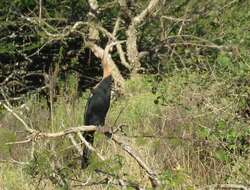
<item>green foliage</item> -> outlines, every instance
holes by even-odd
[[[215,158],[219,159],[221,161],[231,161],[235,158],[236,154],[238,156],[242,156],[244,157],[249,154],[249,144],[246,139],[248,139],[249,135],[250,135],[249,130],[243,123],[241,123],[233,121],[227,122],[223,120],[219,120],[216,126],[212,128],[207,128],[203,126],[199,128],[198,129],[197,131],[200,138],[205,139],[209,142],[217,142],[218,144],[216,149],[215,150]]]
[[[36,152],[34,153],[34,157],[24,169],[26,173],[37,179],[47,179],[51,181],[54,184],[60,187],[65,190],[68,189],[68,185],[67,178],[69,178],[71,173],[68,168],[64,167],[65,168],[60,168],[54,164],[56,162],[52,162],[53,158],[53,156],[51,152],[44,150],[46,151],[40,152]]]
[[[160,178],[164,188],[180,189],[178,188],[193,189],[198,184],[204,185],[206,180],[212,183],[222,179],[219,174],[213,173],[217,165],[221,167],[219,170],[231,174],[223,177],[224,182],[234,182],[235,176],[241,182],[247,181],[247,176],[249,172],[244,170],[244,164],[248,163],[247,157],[250,147],[247,140],[250,134],[246,120],[238,115],[236,120],[236,114],[242,109],[247,107],[247,101],[248,85],[242,82],[240,86],[236,85],[237,79],[223,78],[217,77],[213,78],[210,73],[202,73],[186,70],[176,72],[172,75],[167,75],[159,81],[147,76],[138,76],[127,81],[128,96],[124,97],[112,102],[110,111],[107,120],[107,125],[112,125],[123,108],[124,110],[118,118],[117,124],[128,124],[124,129],[127,136],[136,135],[140,138],[130,139],[132,146],[141,151],[143,158],[147,159],[149,163],[154,163],[162,173]],[[71,187],[71,178],[76,176],[82,180],[91,175],[93,179],[99,179],[104,171],[115,178],[122,176],[132,182],[137,181],[141,178],[141,170],[137,176],[135,168],[132,172],[129,168],[137,165],[127,158],[126,154],[116,151],[102,134],[96,134],[94,145],[98,152],[105,153],[106,160],[101,162],[96,155],[92,154],[91,162],[88,168],[83,172],[79,170],[79,163],[76,158],[76,153],[66,139],[59,139],[55,142],[37,146],[34,158],[30,161],[25,170],[28,174],[36,179],[48,180],[57,187],[66,189]],[[54,103],[54,131],[61,130],[63,121],[65,128],[82,123],[83,112],[88,93],[84,93],[80,98],[77,94],[77,76],[70,75],[65,83],[60,83],[60,95]],[[42,112],[45,102],[35,98],[26,104],[31,105],[38,111],[31,111],[30,118],[33,122],[36,114],[36,120],[42,117]],[[159,96],[163,96],[163,105],[155,104],[155,99]],[[49,123],[39,122],[49,126],[41,127],[41,131],[52,130]],[[212,169],[205,176],[201,175],[204,166]],[[148,134],[163,138],[150,139],[142,137]],[[157,91],[152,94],[152,83],[157,87]],[[104,187],[113,188],[110,184]],[[157,86],[153,83],[158,81]]]
[[[5,54],[6,53],[7,54],[11,54],[9,55],[14,54],[15,54],[16,51],[14,50],[16,49],[14,45],[9,43],[0,43],[0,53]]]
[[[53,113],[54,121],[54,125],[60,128],[65,127],[71,127],[81,125],[83,122],[83,116],[86,102],[88,95],[89,94],[85,94],[80,98],[78,98],[78,78],[76,75],[72,74],[67,77],[66,81],[59,81],[59,94],[56,101],[53,106],[54,108]]]
[[[187,177],[185,173],[185,172],[180,169],[178,169],[174,171],[167,170],[165,171],[164,172],[161,176],[161,180],[163,185],[163,187],[173,189],[178,189],[184,184],[187,179],[185,178]],[[189,189],[191,188],[186,188]]]
[[[153,114],[158,112],[161,108],[159,106],[155,106],[154,101],[156,97],[155,95],[151,93],[150,80],[151,82],[152,77],[142,76],[136,76],[136,77],[126,81],[126,92],[128,95],[126,98],[122,99],[117,102],[116,101],[112,102],[111,108],[108,114],[108,119],[110,123],[114,123],[116,120],[116,123],[125,123],[129,125],[127,126],[134,128],[137,126],[150,123],[150,118],[153,118]]]
[[[230,181],[236,182],[234,181],[240,182],[244,184],[247,184],[249,181],[249,171],[248,169],[250,165],[250,161],[249,158],[240,158],[236,160],[235,163],[232,167],[232,176],[229,177],[228,181],[229,181],[232,182]]]
[[[215,153],[215,158],[221,161],[227,162],[228,160],[229,162],[228,152],[227,152],[223,150],[217,150]]]
[[[119,155],[120,154],[116,154],[112,156],[113,157],[104,161],[100,161],[98,157],[92,156],[91,163],[88,167],[88,170],[92,172],[93,173],[95,171],[104,171],[112,175],[118,175],[124,164],[124,160],[123,156]]]
[[[47,151],[45,151],[40,153],[36,152],[34,154],[34,158],[28,163],[30,164],[26,166],[26,169],[27,173],[33,176],[34,176],[38,175],[42,177],[46,177],[51,175],[53,170],[51,167],[51,160],[50,162],[51,153]]]
[[[218,65],[219,63],[222,67],[223,68],[227,69],[232,67],[232,64],[231,60],[225,53],[221,53],[217,58]]]
[[[0,188],[3,190],[33,190],[38,189],[32,184],[32,180],[22,171],[22,168],[8,164],[0,164]]]
[[[137,30],[139,50],[149,52],[141,61],[146,75],[130,75],[126,81],[126,95],[113,101],[106,122],[108,126],[126,125],[123,130],[132,145],[139,151],[148,164],[161,173],[160,178],[164,189],[194,189],[198,186],[202,188],[206,185],[222,183],[234,183],[249,184],[249,172],[250,132],[249,128],[250,92],[249,84],[250,58],[249,54],[250,44],[249,28],[250,12],[250,1],[201,1],[171,0],[166,3],[162,0],[156,16],[146,20]],[[47,99],[40,95],[28,95],[19,102],[10,102],[14,105],[26,105],[17,109],[22,113],[22,117],[37,130],[54,132],[82,124],[84,110],[89,91],[80,93],[81,86],[90,85],[84,79],[95,76],[102,70],[94,68],[99,63],[93,56],[83,49],[86,32],[84,27],[81,31],[84,35],[73,34],[61,39],[51,40],[41,28],[45,27],[50,33],[60,33],[77,21],[87,21],[89,8],[86,0],[51,0],[43,1],[42,16],[47,23],[41,22],[39,26],[26,21],[21,15],[33,18],[38,15],[39,9],[38,1],[28,0],[16,0],[12,1],[0,1],[0,60],[1,64],[0,83],[14,71],[7,96],[20,96],[16,93],[29,94],[45,84],[45,79],[36,76],[42,75],[50,75],[49,71],[58,71],[54,80],[55,84],[52,90],[57,92]],[[79,170],[79,154],[66,138],[50,141],[40,140],[36,143],[34,157],[29,161],[30,146],[21,146],[19,159],[24,158],[28,165],[15,167],[5,164],[0,164],[0,189],[38,189],[32,186],[43,184],[46,189],[71,189],[78,182],[88,181],[89,176],[95,181],[108,178],[108,184],[101,184],[100,188],[115,188],[112,183],[119,177],[147,186],[148,181],[143,172],[129,156],[107,140],[103,135],[96,134],[94,147],[105,156],[106,161],[102,161],[93,153],[90,166],[84,171]],[[4,143],[17,140],[13,131],[19,131],[20,123],[6,114],[1,107],[1,121],[8,123],[9,128],[0,128],[0,157],[9,158],[15,147]],[[111,32],[117,17],[121,16],[119,5],[115,2],[99,1],[100,11],[97,22]],[[127,21],[123,21],[116,37],[120,40],[126,38]],[[146,7],[147,1],[136,1],[134,13],[138,13]],[[173,19],[161,18],[166,15],[187,20],[184,22]],[[100,47],[108,40],[105,35],[101,34]],[[113,55],[115,62],[120,64],[119,55]],[[43,93],[49,96],[50,92],[47,88]],[[127,77],[127,70],[120,68]],[[38,72],[34,79],[28,78]],[[48,109],[47,102],[53,100]],[[144,135],[153,136],[145,139]]]

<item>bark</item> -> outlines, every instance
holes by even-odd
[[[127,38],[127,44],[126,42],[127,48],[127,53],[128,59],[130,63],[132,68],[132,72],[135,73],[141,68],[140,58],[139,53],[137,46],[137,29],[140,24],[149,16],[152,14],[160,1],[161,0],[151,0],[148,5],[141,13],[136,16],[132,18],[131,19],[130,17],[131,21],[126,32]],[[120,0],[119,2],[121,7],[125,7],[123,9],[126,14],[127,15],[131,17],[131,14],[129,13],[127,3],[125,6],[125,0]]]
[[[101,26],[97,25],[95,26],[97,29],[108,37],[110,41],[112,41],[116,42],[117,40],[116,35],[119,29],[119,26],[120,18],[118,17],[112,33],[111,33],[107,30]],[[128,63],[124,52],[120,43],[117,43],[116,45],[117,51],[119,55],[121,62],[122,65],[126,67],[126,68],[130,70],[131,68],[130,64]]]
[[[125,54],[120,43],[117,43],[116,46],[117,51],[119,55],[121,62],[122,65],[126,67],[126,68],[130,70],[131,68],[130,64],[127,62]],[[119,29],[120,23],[120,19],[121,21],[120,17],[118,17],[115,25],[113,30],[112,37],[113,35],[113,40],[116,41],[116,35]]]
[[[88,14],[88,21],[89,23],[93,23],[93,25],[90,25],[89,30],[88,36],[89,40],[93,41],[94,42],[95,42],[100,39],[99,36],[99,32],[94,26],[94,25],[97,21],[97,17],[98,3],[96,0],[88,0],[89,6],[90,6],[90,10]]]
[[[126,32],[127,38],[127,44],[126,42],[127,48],[127,56],[132,68],[132,72],[135,73],[140,69],[141,65],[139,56],[139,52],[137,46],[137,35],[136,26],[132,23],[131,23]]]
[[[103,66],[104,66],[106,62],[109,66],[111,70],[112,75],[115,83],[115,87],[122,95],[124,92],[124,80],[119,70],[115,64],[109,53],[107,52],[108,55],[106,57],[105,52],[104,49],[103,49],[97,45],[96,45],[98,40],[100,39],[99,35],[99,31],[97,27],[96,28],[97,22],[96,15],[98,12],[98,2],[95,0],[90,0],[88,1],[91,9],[89,13],[89,23],[93,23],[94,24],[90,24],[88,38],[89,36],[90,43],[87,44],[92,51],[96,57],[100,58]],[[115,26],[114,29],[115,34],[119,26]],[[105,59],[102,58],[104,58],[105,56]]]

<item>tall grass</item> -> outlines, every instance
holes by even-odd
[[[249,166],[249,155],[250,147],[248,139],[250,135],[249,124],[243,112],[247,105],[244,94],[248,87],[247,85],[237,86],[237,80],[217,76],[207,73],[201,73],[186,70],[164,78],[161,82],[155,83],[154,76],[137,76],[126,82],[127,93],[124,97],[112,101],[110,110],[107,117],[106,125],[115,127],[123,123],[123,138],[140,153],[146,162],[158,172],[164,188],[179,189],[195,189],[209,184],[226,183],[249,183],[249,170],[245,169]],[[43,189],[54,189],[58,188],[69,189],[82,189],[76,185],[86,181],[91,177],[91,181],[97,181],[101,178],[105,178],[104,174],[96,173],[95,169],[100,169],[108,173],[114,178],[118,177],[147,186],[149,185],[147,176],[127,154],[101,134],[96,134],[94,147],[105,157],[106,161],[101,161],[93,154],[90,166],[85,170],[80,170],[79,155],[67,138],[61,138],[54,141],[41,140],[36,143],[34,157],[30,157],[30,146],[20,146],[19,157],[15,157],[16,160],[28,162],[26,164],[13,167],[13,165],[1,164],[1,170],[0,187],[7,189],[32,189],[42,188],[37,184],[44,184]],[[88,91],[79,97],[77,93],[76,79],[71,78],[69,83],[62,84],[61,88],[66,90],[62,90],[53,104],[53,128],[51,128],[50,114],[46,102],[42,99],[32,98],[27,101],[26,119],[31,122],[33,127],[43,131],[56,131],[82,124],[85,104],[88,96]],[[22,128],[18,122],[9,122],[5,118],[15,119],[6,113],[2,121],[11,128],[13,132]],[[102,189],[106,187],[113,189],[118,188],[111,184],[87,187],[87,189]],[[15,145],[9,148],[10,153],[15,150]],[[152,86],[156,88],[156,92],[152,91]],[[25,137],[17,135],[17,139]]]

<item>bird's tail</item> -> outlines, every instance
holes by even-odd
[[[81,168],[84,169],[88,167],[91,155],[91,150],[89,150],[89,148],[85,146],[84,145],[83,151],[81,163]],[[83,133],[83,135],[87,142],[88,142],[92,145],[93,145],[94,139],[94,132],[86,132],[88,133]]]

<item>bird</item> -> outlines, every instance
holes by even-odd
[[[110,106],[111,92],[112,88],[112,84],[113,78],[111,73],[111,69],[108,63],[108,59],[103,58],[102,60],[103,74],[102,80],[93,88],[89,97],[85,108],[84,119],[84,125],[94,125],[98,127],[104,126],[105,122],[105,119]],[[91,157],[91,152],[88,147],[84,146],[83,151],[81,163],[81,168],[84,169],[89,165],[90,155]],[[93,145],[94,141],[94,131],[90,131],[92,132],[84,132],[83,135],[87,142]]]

